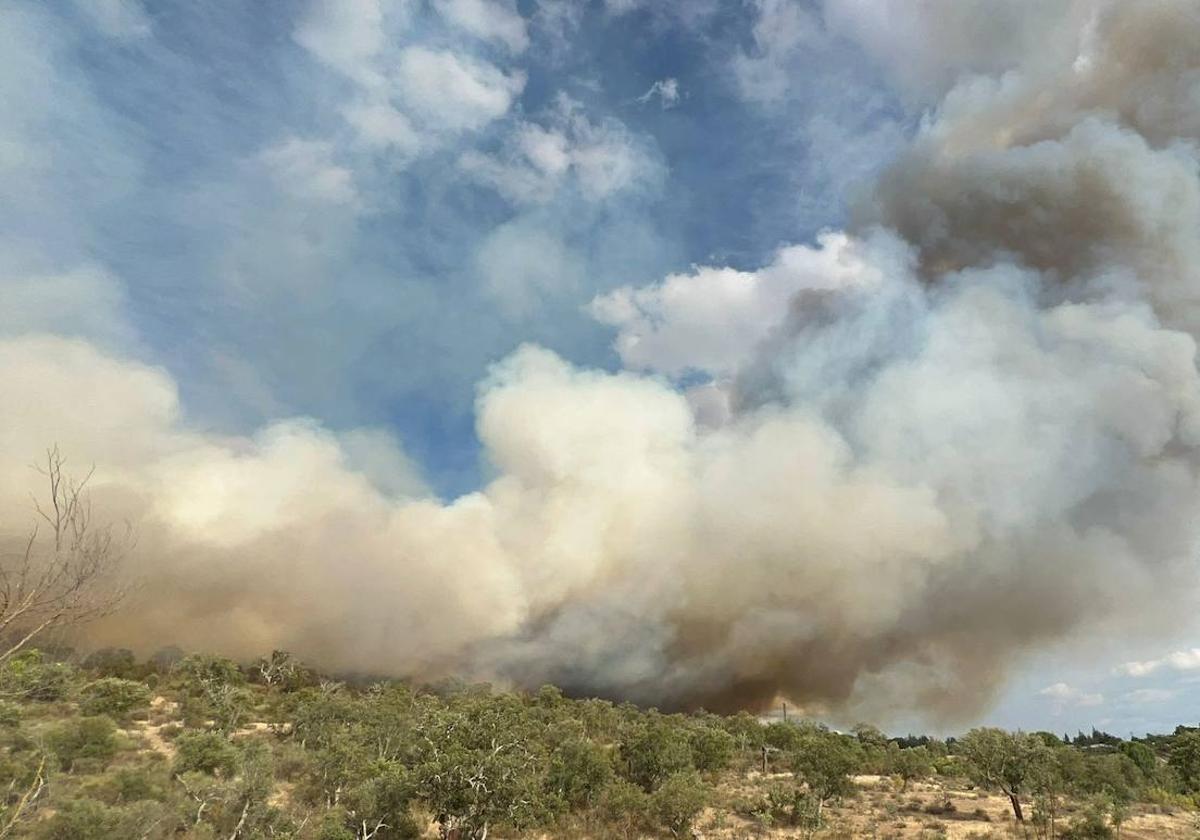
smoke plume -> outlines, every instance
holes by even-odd
[[[833,708],[861,701],[867,683],[887,681],[888,701],[944,718],[979,712],[1028,650],[1154,611],[1164,622],[1193,585],[1200,408],[1195,339],[1200,327],[1200,9],[1192,0],[908,3],[826,0],[826,24],[896,72],[913,103],[932,103],[910,146],[855,203],[851,228],[784,250],[754,273],[706,266],[646,288],[623,288],[592,302],[595,317],[614,328],[624,371],[584,370],[530,345],[497,364],[478,388],[478,433],[496,476],[481,490],[447,502],[429,496],[404,454],[379,432],[332,433],[307,420],[283,420],[242,439],[217,436],[189,424],[170,375],[82,340],[31,332],[0,340],[0,489],[10,534],[21,534],[35,476],[25,466],[48,442],[96,468],[95,501],[105,514],[137,523],[136,602],[88,631],[88,642],[150,648],[170,642],[247,657],[281,646],[322,667],[428,677],[457,673],[677,707],[760,708],[778,696]],[[975,31],[1001,8],[995,37]]]

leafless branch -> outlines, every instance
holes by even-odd
[[[87,488],[94,474],[93,466],[81,480],[74,480],[65,470],[66,462],[56,445],[47,450],[44,464],[34,467],[46,480],[47,492],[44,498],[33,497],[33,508],[40,522],[33,527],[20,552],[0,559],[0,664],[11,658],[49,629],[75,625],[107,614],[117,607],[125,595],[114,574],[133,543],[129,530],[121,539],[114,536],[111,525],[97,525],[93,520],[91,500]]]

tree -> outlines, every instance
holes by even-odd
[[[1120,752],[1127,756],[1140,770],[1146,778],[1150,778],[1156,770],[1157,762],[1154,752],[1146,745],[1137,741],[1122,742],[1119,748]]]
[[[107,614],[119,604],[124,594],[115,576],[119,566],[132,541],[128,532],[122,540],[114,537],[112,526],[95,524],[87,485],[92,475],[91,471],[78,482],[65,472],[65,460],[56,446],[47,450],[45,466],[37,468],[49,485],[46,499],[33,501],[37,521],[19,552],[0,559],[0,664],[10,659],[46,631],[84,622]]]
[[[260,659],[256,667],[259,679],[266,685],[272,687],[277,687],[285,691],[293,691],[299,688],[312,678],[310,672],[294,659],[289,652],[277,649],[273,651],[270,656]]]
[[[707,773],[725,769],[731,761],[736,744],[734,737],[725,731],[714,726],[702,725],[691,732],[689,738],[693,763],[697,770]]]
[[[901,779],[902,791],[906,791],[910,782],[916,779],[925,777],[932,772],[932,759],[927,748],[922,746],[903,749],[899,749],[889,755],[889,769],[891,773]]]
[[[585,739],[572,739],[559,744],[552,754],[547,781],[549,789],[561,799],[569,808],[576,809],[588,807],[596,803],[613,777],[613,770],[608,756],[603,747]]]
[[[443,839],[454,835],[468,840],[486,840],[492,827],[500,823],[520,828],[534,821],[543,807],[545,757],[534,753],[539,735],[524,716],[524,708],[487,695],[480,698],[468,698],[449,710],[434,708],[426,709],[416,731],[423,745],[414,772],[417,791],[436,816]]]
[[[1200,788],[1200,731],[1188,730],[1176,735],[1171,745],[1168,763],[1176,772],[1188,789],[1194,791]]]
[[[1040,738],[1020,732],[1010,733],[996,728],[980,728],[971,731],[958,741],[958,747],[965,759],[973,779],[980,785],[997,788],[1009,799],[1017,822],[1025,822],[1020,799],[1050,760],[1050,750]]]
[[[696,817],[702,811],[709,794],[708,789],[694,770],[672,775],[663,782],[651,797],[651,810],[661,825],[676,837],[683,836],[690,828]]]
[[[818,729],[803,734],[791,755],[792,766],[798,777],[806,783],[816,803],[816,822],[820,821],[821,810],[826,802],[850,793],[854,786],[849,776],[858,771],[862,761],[861,749],[856,740]]]
[[[636,732],[621,745],[621,755],[625,762],[627,777],[648,792],[653,792],[665,779],[673,774],[693,769],[691,748],[685,732],[664,720],[657,720]]]

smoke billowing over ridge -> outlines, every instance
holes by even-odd
[[[478,389],[478,432],[497,476],[481,490],[446,503],[429,497],[403,453],[379,432],[331,433],[306,420],[280,421],[243,440],[191,428],[169,375],[81,340],[33,332],[0,340],[0,497],[16,512],[35,478],[25,465],[47,442],[97,466],[96,503],[138,523],[138,602],[90,631],[94,642],[152,646],[172,641],[247,656],[280,646],[325,667],[428,676],[458,673],[570,688],[667,706],[760,707],[778,695],[835,706],[855,702],[864,679],[889,680],[900,702],[946,717],[979,711],[1025,651],[1138,613],[1151,597],[1192,591],[1200,411],[1195,339],[1200,330],[1200,11],[1193,2],[1042,2],[1005,5],[1011,25],[977,55],[971,31],[934,30],[932,21],[976,27],[993,3],[927,2],[893,41],[871,28],[904,3],[827,0],[828,25],[860,40],[880,61],[906,67],[912,97],[941,96],[907,150],[856,205],[852,229],[786,249],[756,273],[704,267],[644,289],[623,288],[592,302],[594,315],[615,328],[623,373],[579,369],[546,350],[527,345],[497,365]]]

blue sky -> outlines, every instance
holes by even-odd
[[[468,115],[460,126],[437,130],[420,152],[365,143],[342,113],[360,85],[298,42],[298,31],[321,10],[297,2],[276,4],[268,15],[259,4],[16,4],[7,11],[10,72],[23,140],[53,154],[53,167],[28,176],[36,208],[5,219],[10,234],[46,272],[90,261],[119,276],[139,350],[175,375],[194,419],[235,430],[277,415],[306,414],[336,427],[381,425],[397,432],[441,493],[456,494],[478,485],[480,472],[471,411],[473,388],[490,364],[524,341],[536,341],[582,364],[614,366],[610,334],[583,311],[594,295],[618,285],[642,285],[700,262],[755,268],[783,243],[802,241],[844,218],[843,193],[882,162],[903,135],[904,115],[871,66],[845,44],[830,43],[818,55],[790,54],[769,79],[743,81],[731,68],[762,53],[751,32],[756,17],[740,4],[685,4],[678,13],[617,4],[563,4],[562,20],[531,2],[519,6],[527,41],[520,50],[467,33],[419,2],[383,23],[400,43],[448,48],[525,79],[504,107]],[[523,124],[562,130],[572,120],[601,154],[623,156],[616,183],[589,187],[576,176],[549,176],[525,195],[506,194],[464,164],[464,156],[505,156]],[[480,266],[487,259],[515,260],[510,270],[534,275],[529,289],[491,284]],[[339,186],[329,195],[289,188],[272,166],[302,177],[332,173]],[[673,79],[676,100],[646,93]],[[295,143],[291,158],[270,155]]]
[[[546,348],[577,369],[617,372],[637,358],[613,348],[625,316],[598,316],[596,300],[714,267],[769,278],[772,265],[805,266],[838,247],[817,243],[820,233],[850,225],[855,200],[937,115],[936,103],[958,74],[1005,69],[1004,44],[1023,41],[1033,4],[1014,4],[999,15],[995,51],[971,35],[990,11],[973,0],[963,39],[922,40],[904,26],[889,31],[866,0],[692,0],[683,3],[634,0],[299,0],[207,3],[123,0],[13,1],[0,8],[0,284],[15,302],[0,318],[0,334],[53,333],[163,372],[174,383],[188,433],[237,437],[297,417],[347,441],[380,434],[394,443],[362,469],[384,494],[408,484],[388,475],[392,463],[446,501],[478,489],[504,468],[488,461],[478,430],[477,397],[494,382],[493,366],[527,343]],[[1064,731],[1099,725],[1121,734],[1185,722],[1200,665],[1185,628],[1149,639],[1113,633],[1029,652],[993,716],[1001,723]],[[681,391],[707,378],[645,363],[656,382]]]

